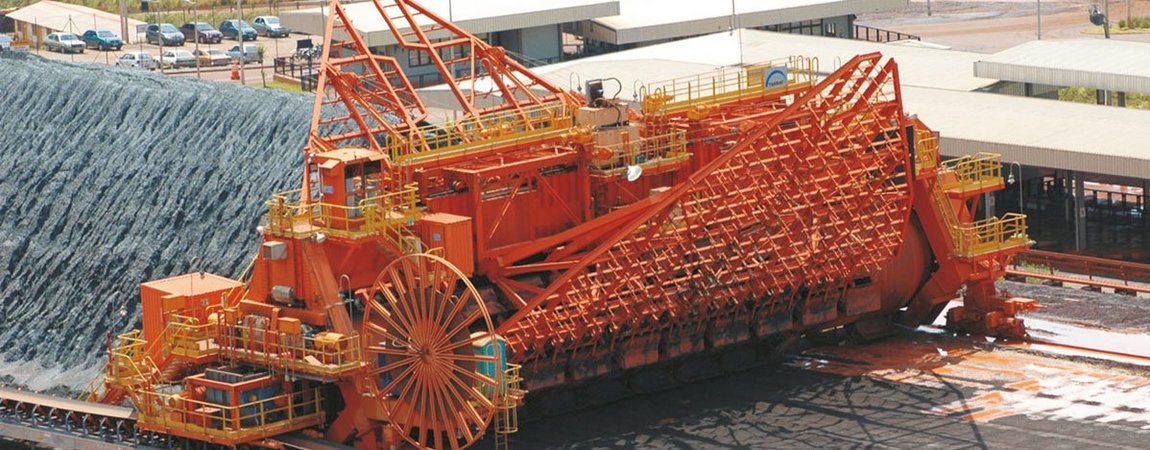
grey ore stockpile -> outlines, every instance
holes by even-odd
[[[45,367],[79,367],[95,363],[105,354],[106,332],[118,333],[140,325],[139,282],[203,270],[236,278],[256,251],[258,222],[271,192],[297,188],[313,97],[91,65],[77,65],[18,55],[0,58],[0,299],[0,346],[5,362],[35,360]]]

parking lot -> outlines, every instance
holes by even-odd
[[[86,63],[115,65],[118,58],[127,52],[147,52],[157,59],[164,50],[179,49],[191,52],[197,49],[219,49],[226,52],[240,42],[226,39],[216,44],[195,43],[189,42],[182,46],[171,47],[145,43],[143,34],[129,37],[131,41],[118,51],[111,50],[107,51],[88,49],[79,54],[65,54],[48,51],[43,48],[31,52],[49,59]],[[276,57],[289,56],[295,51],[298,40],[309,39],[316,45],[323,41],[318,37],[294,32],[287,37],[279,38],[260,37],[254,42],[248,41],[264,48],[263,64],[245,64],[242,80],[246,84],[259,84],[265,80],[270,82],[273,78],[273,62]],[[196,77],[215,81],[240,83],[231,79],[231,65],[219,67],[183,68],[179,69],[157,69],[157,71],[168,75]],[[77,35],[84,31],[80,30]]]

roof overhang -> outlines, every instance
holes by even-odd
[[[1082,87],[1112,91],[1150,94],[1150,47],[1148,43],[1099,39],[1078,39],[1061,41],[1032,41],[1003,51],[974,63],[974,74],[979,77],[1008,81],[1068,87]]]
[[[7,14],[8,18],[21,22],[30,23],[52,30],[65,31],[80,34],[89,29],[100,28],[109,29],[118,32],[120,28],[120,16],[115,14],[79,5],[46,0],[16,10]],[[129,30],[134,30],[137,25],[143,25],[144,22],[128,18]],[[126,40],[128,36],[120,36]]]
[[[737,28],[749,28],[854,14],[893,10],[906,6],[908,0],[777,0],[765,1],[741,0],[733,2],[701,2],[693,0],[666,0],[654,3],[643,0],[620,0],[621,11],[618,15],[595,18],[585,25],[583,32],[586,37],[618,45],[656,41],[707,34]],[[732,24],[732,11],[736,17]]]
[[[905,111],[917,114],[933,129],[941,133],[941,153],[952,156],[982,152],[1000,153],[1006,161],[1016,161],[1022,165],[1143,179],[1150,173],[1150,149],[1145,144],[1144,136],[1150,113],[1138,110],[987,93],[951,91],[931,88],[903,87]]]
[[[528,28],[580,21],[619,13],[619,0],[550,0],[546,2],[530,2],[519,0],[489,0],[483,1],[423,0],[419,2],[433,13],[452,22],[471,33],[476,34]],[[367,1],[343,5],[349,16],[353,17],[355,29],[363,34],[369,46],[379,46],[396,44],[395,37],[377,10],[374,2]],[[314,35],[323,35],[328,9],[324,7],[281,13],[281,21],[291,29]],[[417,21],[420,25],[431,24],[430,19],[421,16]],[[383,0],[385,7],[393,2]],[[347,37],[336,35],[337,39]],[[439,37],[432,33],[431,38]]]

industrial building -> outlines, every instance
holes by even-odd
[[[509,54],[528,66],[533,66],[557,62],[562,59],[563,50],[562,24],[612,15],[619,13],[619,2],[615,0],[562,0],[546,2],[525,2],[513,0],[498,0],[481,2],[441,0],[423,2],[430,11],[455,23],[486,42],[505,48]],[[398,46],[388,24],[377,11],[374,2],[363,2],[345,5],[348,13],[357,18],[353,25],[375,54],[396,57],[402,69],[417,87],[443,82],[428,56],[420,52],[410,52]],[[325,7],[282,12],[280,16],[285,25],[296,31],[323,37],[329,8]],[[336,39],[347,39],[346,33],[336,32]],[[438,34],[432,33],[433,38],[443,38]]]
[[[855,14],[894,10],[906,6],[906,0],[808,0],[697,2],[686,0],[662,1],[656,6],[642,0],[620,0],[620,14],[607,17],[599,17],[575,23],[569,31],[584,38],[589,51],[595,53],[632,48],[739,28],[756,29],[796,34],[845,38],[855,38]]]
[[[430,11],[449,20],[488,43],[505,48],[511,55],[529,67],[554,63],[573,57],[602,53],[702,35],[734,28],[753,28],[798,34],[854,38],[854,15],[859,13],[892,10],[906,5],[906,0],[795,0],[763,2],[742,1],[709,3],[665,2],[652,10],[645,2],[634,0],[569,0],[546,2],[524,2],[509,0],[470,2],[447,0],[432,0],[424,2]],[[396,57],[416,86],[425,86],[443,82],[425,55],[408,52],[396,44],[386,22],[375,13],[373,1],[347,5],[347,10],[359,19],[353,24],[377,54]],[[296,31],[322,37],[327,13],[327,7],[281,12],[283,23]]]
[[[54,32],[70,32],[78,35],[89,29],[107,29],[119,34],[125,43],[132,43],[135,38],[134,33],[127,32],[136,30],[145,23],[128,17],[125,29],[119,15],[75,4],[44,0],[37,3],[14,10],[6,15],[12,26],[17,40],[27,40],[34,46],[38,46],[47,35]]]

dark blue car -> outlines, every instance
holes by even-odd
[[[257,40],[257,31],[245,21],[232,19],[223,21],[218,28],[224,37],[230,39],[239,40],[241,32],[244,41],[253,41]]]

